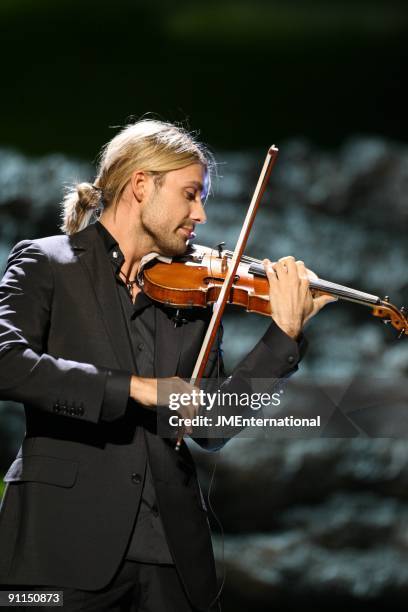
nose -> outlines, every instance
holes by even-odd
[[[195,223],[199,224],[203,224],[206,222],[207,218],[201,198],[197,198],[192,204],[190,215],[190,218],[194,220]]]

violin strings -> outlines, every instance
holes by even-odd
[[[249,263],[257,263],[261,264],[262,263],[261,260],[245,255],[243,255],[241,259],[242,262]],[[233,254],[231,251],[227,250],[223,252],[229,260],[230,259],[232,258]]]
[[[381,301],[379,297],[333,283],[317,279],[310,281],[310,286],[312,289],[325,290],[338,297],[347,300],[356,302],[364,305],[368,304],[370,305],[377,304]],[[255,273],[266,278],[266,274],[261,260],[245,255],[241,258],[241,262],[245,263],[252,264],[249,272]],[[231,259],[233,253],[227,250],[223,252],[228,259]]]

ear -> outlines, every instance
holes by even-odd
[[[132,173],[130,181],[133,194],[135,198],[138,202],[142,202],[146,197],[149,191],[150,187],[151,178],[145,171],[137,170]]]

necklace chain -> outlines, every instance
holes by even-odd
[[[119,274],[124,278],[127,289],[131,296],[132,296],[132,289],[133,285],[137,285],[137,281],[136,277],[134,280],[128,280],[126,276],[122,271],[123,270],[119,270]]]

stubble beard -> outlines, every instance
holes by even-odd
[[[174,228],[168,223],[163,222],[163,214],[157,200],[157,193],[154,193],[151,198],[141,216],[141,225],[143,230],[152,240],[155,245],[155,249],[161,254],[170,257],[174,257],[183,255],[187,249],[186,239],[177,233],[177,228]]]

